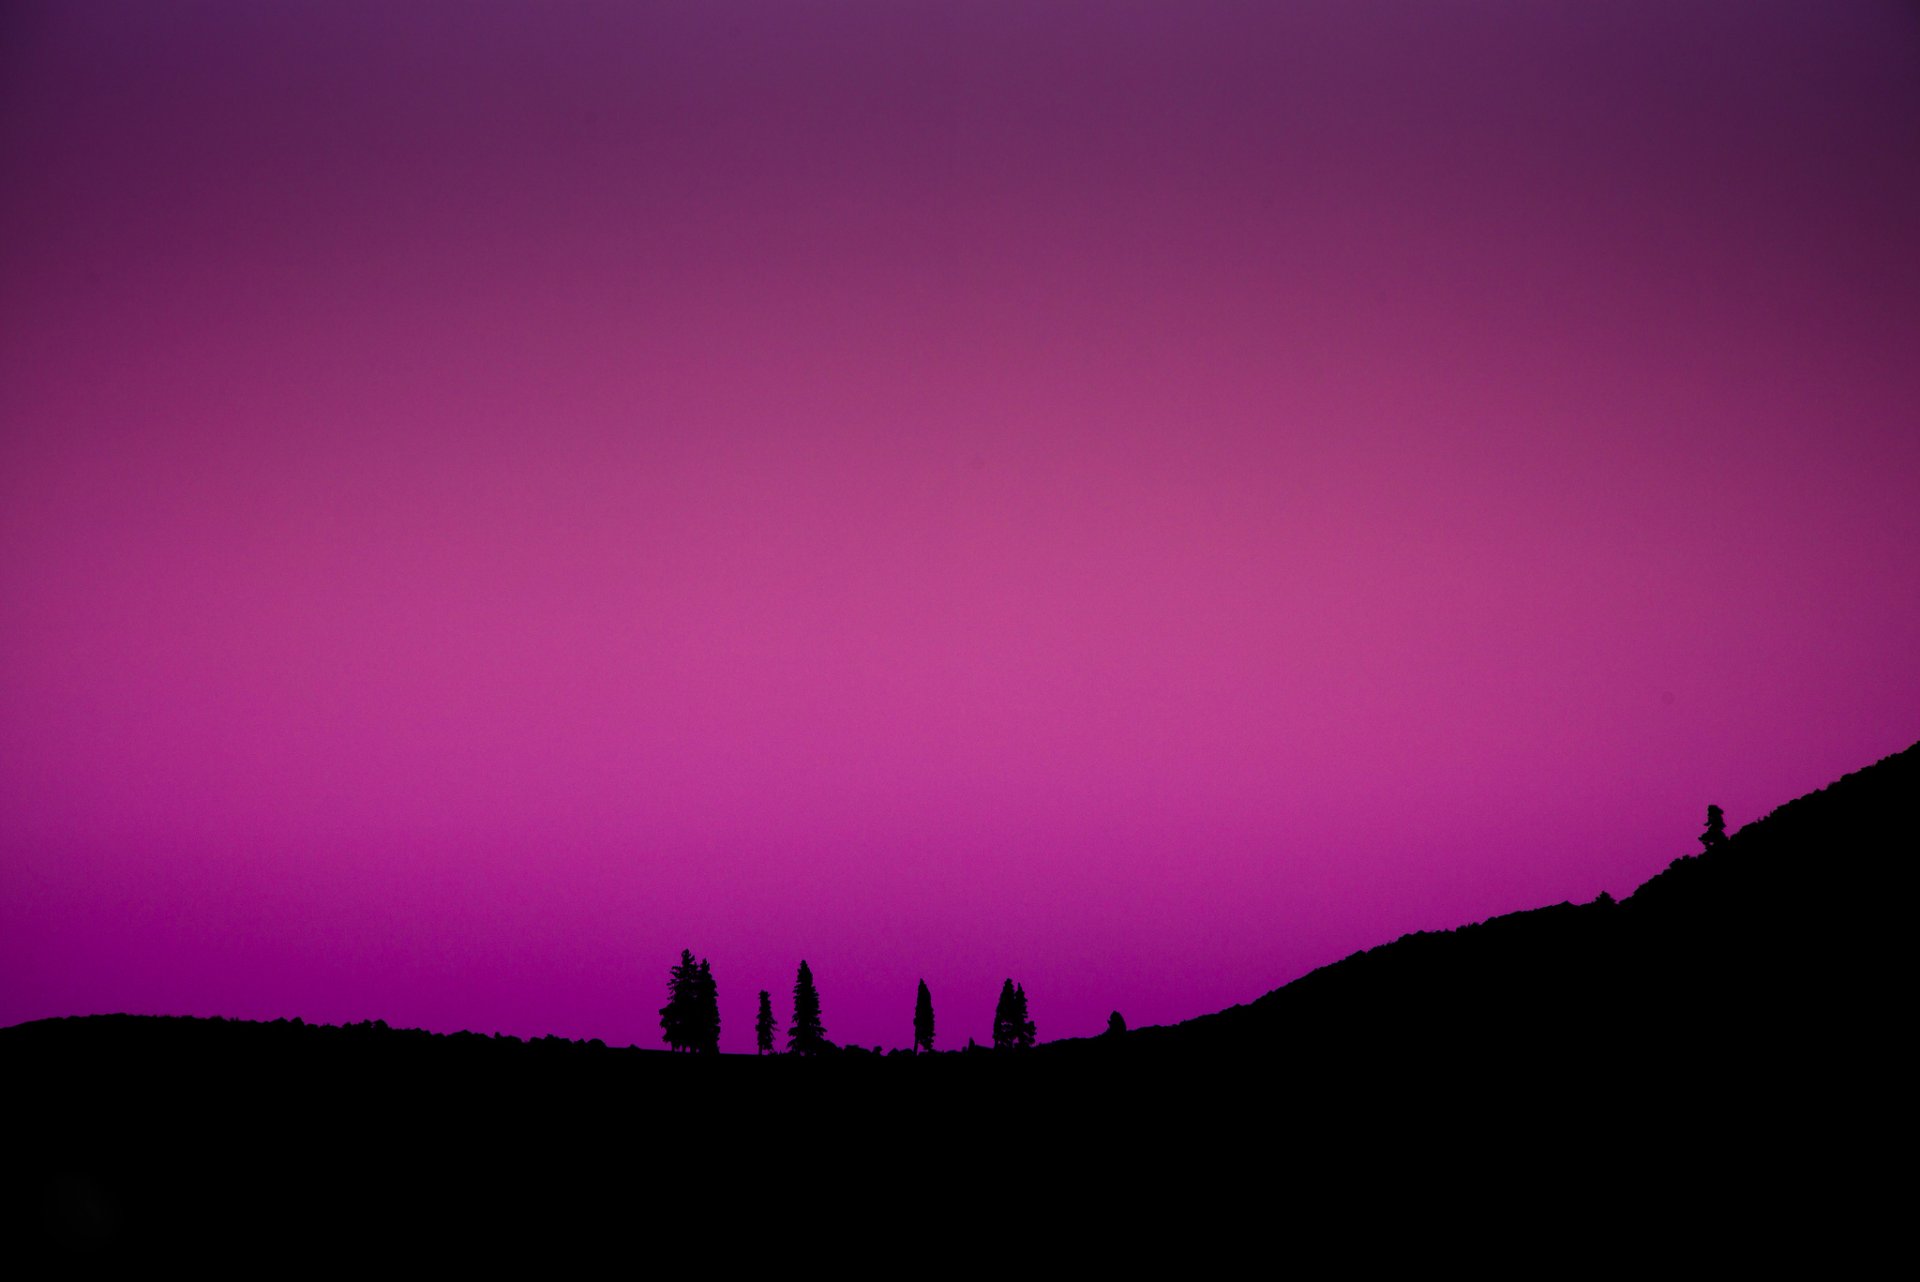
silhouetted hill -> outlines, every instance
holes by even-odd
[[[1211,1271],[1252,1252],[1278,1265],[1390,1266],[1460,1257],[1518,1264],[1656,1249],[1728,1267],[1746,1256],[1841,1263],[1873,1240],[1858,1224],[1891,1200],[1861,1154],[1893,1125],[1890,964],[1906,810],[1920,781],[1919,744],[1749,824],[1711,854],[1677,861],[1621,903],[1564,904],[1400,940],[1351,956],[1247,1004],[1175,1026],[1051,1044],[1020,1055],[697,1057],[579,1043],[389,1029],[119,1016],[51,1020],[0,1030],[0,1066],[10,1087],[0,1241],[13,1254],[170,1258],[262,1269],[323,1253],[372,1260],[395,1248],[496,1261],[507,1247],[533,1248],[557,1263],[591,1246],[652,1267],[921,1267],[930,1260],[989,1267]]]
[[[1749,823],[1711,853],[1677,859],[1628,897],[1518,912],[1448,931],[1418,933],[1344,958],[1250,1003],[1173,1026],[1130,1032],[1130,1054],[1283,1056],[1344,1068],[1410,1041],[1451,1057],[1547,1053],[1609,1059],[1676,1055],[1725,1061],[1756,1054],[1801,1056],[1783,1037],[1820,1040],[1823,1060],[1835,1046],[1880,1038],[1884,1019],[1872,1012],[1892,991],[1887,965],[1899,892],[1893,869],[1909,847],[1909,812],[1920,794],[1920,743]]]

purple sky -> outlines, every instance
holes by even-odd
[[[987,1037],[1001,979],[1024,982],[1043,1039],[1202,1014],[1400,933],[1633,886],[1693,844],[1710,800],[1738,824],[1920,735],[1920,15],[1903,3],[1492,3],[276,4],[8,5],[0,31],[0,1021],[118,1010],[475,1028],[656,1044],[667,969],[684,946],[714,960],[728,1049],[748,1049],[758,988],[784,1021],[796,962],[811,961],[833,1037],[905,1045],[918,978],[932,987],[943,1046]]]

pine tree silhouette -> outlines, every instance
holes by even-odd
[[[1004,983],[997,1003],[993,1029],[994,1047],[998,1049],[1025,1049],[1034,1046],[1036,1029],[1028,1013],[1028,1006],[1024,988],[1007,979]]]
[[[719,1053],[720,1018],[716,984],[708,961],[702,958],[694,977],[691,1003],[692,1049],[706,1053]]]
[[[1710,852],[1727,841],[1724,813],[1719,805],[1709,805],[1707,809],[1707,827],[1699,839],[1705,854]]]
[[[683,949],[679,963],[670,969],[668,1002],[660,1011],[663,1038],[673,1051],[694,1048],[696,1022],[694,1008],[698,969],[691,951]]]
[[[775,1049],[774,1043],[777,1027],[771,1006],[770,995],[765,989],[759,992],[759,1008],[756,1023],[757,1054],[773,1053]]]
[[[812,1055],[828,1049],[824,1027],[821,1020],[820,999],[808,964],[804,959],[799,966],[793,993],[793,1019],[788,1036],[788,1049],[791,1054]]]
[[[916,1054],[922,1051],[932,1052],[934,1048],[935,1030],[934,1013],[930,993],[925,981],[921,980],[918,987],[914,1017],[914,1041],[913,1048]]]
[[[1036,1027],[1029,1014],[1027,998],[1022,985],[1016,985],[1015,990],[1014,1025],[1014,1044],[1017,1049],[1031,1049],[1035,1043],[1036,1037]]]

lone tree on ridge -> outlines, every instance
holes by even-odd
[[[1699,839],[1704,853],[1708,853],[1727,841],[1724,812],[1719,805],[1708,805],[1706,828]]]

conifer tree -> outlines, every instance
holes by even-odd
[[[698,969],[691,951],[683,949],[679,963],[670,969],[668,1002],[660,1011],[663,1038],[674,1052],[693,1048],[695,1035],[694,1000]]]
[[[1008,979],[1003,984],[994,1019],[994,1045],[996,1049],[1029,1049],[1035,1044],[1036,1028],[1030,1016],[1024,987]]]
[[[1727,841],[1724,813],[1721,807],[1710,804],[1707,809],[1707,826],[1699,840],[1703,847],[1703,853],[1710,852]]]
[[[1013,1047],[1016,1039],[1017,1019],[1015,1012],[1015,987],[1013,981],[1009,978],[1004,981],[997,1003],[993,1023],[993,1045],[996,1050],[1005,1050]]]
[[[1022,985],[1015,985],[1014,995],[1013,1042],[1016,1049],[1029,1049],[1034,1046],[1036,1037],[1036,1027],[1029,1015],[1027,998]]]
[[[691,1015],[693,1036],[692,1049],[709,1054],[719,1053],[720,1018],[716,985],[708,960],[702,959],[695,974]]]
[[[756,1025],[757,1054],[773,1053],[775,1049],[774,1043],[777,1027],[771,1006],[770,995],[765,989],[759,992],[759,1007]]]
[[[934,1013],[929,989],[922,979],[918,988],[914,1018],[914,1041],[913,1048],[916,1053],[923,1051],[932,1052],[934,1048],[935,1030]]]
[[[805,1055],[817,1054],[828,1048],[821,1018],[820,1001],[808,963],[804,959],[799,966],[793,993],[793,1017],[788,1036],[788,1049],[790,1053]]]

